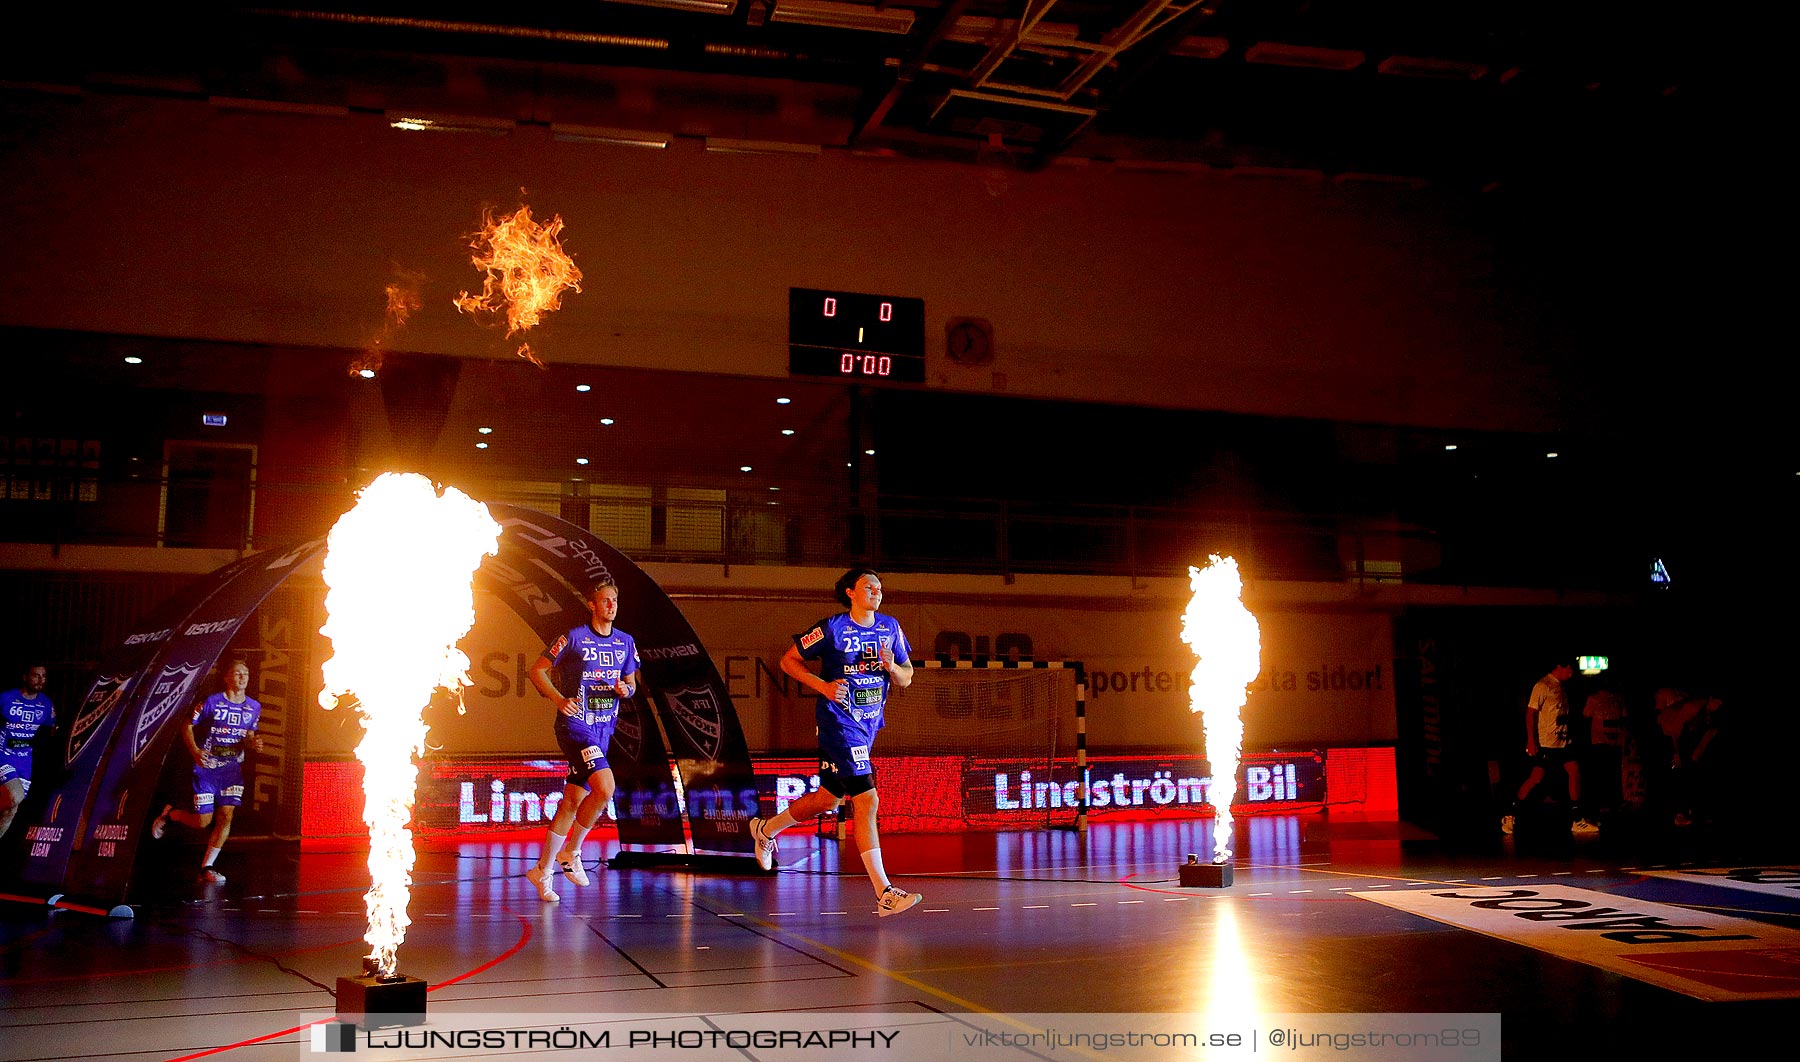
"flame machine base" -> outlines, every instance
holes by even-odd
[[[338,977],[336,984],[336,1012],[339,1019],[354,1022],[368,1028],[424,1024],[428,983],[422,979],[400,974],[385,978],[371,973],[355,977]]]
[[[1234,873],[1233,864],[1229,862],[1219,863],[1200,863],[1191,855],[1189,861],[1179,866],[1179,882],[1181,887],[1220,888],[1228,888],[1233,885]]]

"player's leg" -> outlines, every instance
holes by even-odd
[[[0,786],[0,838],[5,835],[28,791],[28,784],[25,779],[15,776],[6,778]]]
[[[202,882],[221,883],[226,880],[224,875],[214,867],[214,863],[230,834],[232,823],[236,808],[234,804],[221,803],[214,815],[209,816],[212,825],[199,874]]]
[[[587,780],[592,771],[589,764],[600,755],[598,747],[586,740],[586,735],[571,733],[559,727],[556,733],[558,744],[570,766],[565,782],[563,797],[547,831],[538,862],[524,873],[544,902],[558,902],[560,898],[552,886],[553,874],[551,863],[563,846],[577,818],[579,807],[589,794]]]
[[[769,819],[753,818],[749,824],[755,855],[762,870],[773,870],[778,846],[775,839],[778,834],[799,822],[807,821],[835,810],[845,798],[839,780],[840,774],[834,761],[821,750],[820,787],[791,802],[786,809]]]
[[[575,812],[574,821],[557,855],[559,866],[566,877],[578,887],[590,884],[581,856],[581,850],[587,836],[597,823],[612,799],[616,786],[615,777],[609,766],[602,766],[591,772],[587,779],[586,793]]]
[[[857,784],[866,780],[868,788],[850,795],[856,837],[859,854],[877,897],[879,914],[885,917],[908,910],[922,900],[922,894],[908,892],[892,884],[885,871],[877,822],[879,799],[872,774],[855,779],[850,788],[860,788]]]
[[[189,810],[176,807],[172,804],[165,804],[150,826],[150,833],[153,839],[162,839],[165,835],[168,822],[174,822],[192,829],[205,829],[211,825],[215,803],[220,787],[215,774],[216,769],[196,764],[193,769],[193,810]]]

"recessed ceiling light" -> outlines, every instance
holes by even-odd
[[[479,442],[475,445],[477,449],[486,450],[489,446],[488,442]]]
[[[775,400],[777,404],[786,405],[791,403],[791,399],[786,397],[779,397]]]
[[[585,393],[591,391],[591,385],[583,383],[575,386],[576,392]]]
[[[1457,444],[1446,444],[1444,447],[1445,451],[1456,451],[1458,448]]]
[[[589,463],[589,459],[583,457],[579,457],[575,460],[578,465],[585,466]]]
[[[142,364],[143,360],[141,357],[133,355],[123,357],[124,363],[131,365],[137,365]]]
[[[752,466],[746,465],[740,467],[740,471],[747,473],[753,470]]]
[[[781,489],[776,486],[770,486],[768,489],[771,491],[778,491]]]
[[[492,434],[493,428],[489,426],[481,426],[476,429],[479,434],[486,435]]]
[[[365,379],[373,379],[377,375],[375,370],[369,368],[365,368],[359,371],[359,375]]]
[[[865,455],[869,455],[872,456],[876,454],[876,450],[871,448],[864,451]]]
[[[1551,452],[1547,452],[1545,456],[1548,458],[1553,459],[1559,457],[1559,453],[1553,451]]]
[[[785,436],[791,436],[795,434],[795,429],[782,429],[781,434]]]
[[[604,426],[611,426],[616,422],[611,418],[601,418],[600,424]]]

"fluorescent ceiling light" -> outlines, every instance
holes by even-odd
[[[561,142],[592,143],[666,150],[673,138],[670,134],[612,128],[552,123],[550,127],[553,139]]]
[[[910,9],[878,9],[868,5],[837,2],[833,0],[778,0],[768,17],[768,21],[907,35],[913,27],[915,15]]]
[[[708,137],[705,141],[705,150],[718,153],[733,154],[820,155],[823,151],[821,145]]]
[[[436,115],[402,111],[387,111],[384,115],[392,128],[408,131],[472,133],[493,136],[509,135],[515,127],[514,120],[472,116]]]
[[[612,0],[612,2],[690,12],[723,15],[733,14],[738,0]]]

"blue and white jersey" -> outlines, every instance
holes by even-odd
[[[858,625],[847,611],[820,621],[793,639],[802,659],[821,661],[820,680],[829,683],[843,678],[848,684],[848,705],[818,697],[815,710],[822,743],[829,737],[841,736],[849,747],[871,745],[876,732],[884,725],[883,714],[892,679],[880,660],[880,649],[886,648],[898,664],[910,663],[910,647],[898,622],[892,616],[876,613],[870,626]]]
[[[578,720],[557,713],[555,727],[561,731],[576,722],[589,727],[604,726],[610,729],[617,721],[619,698],[613,687],[618,681],[639,671],[640,666],[635,639],[615,627],[610,635],[601,635],[589,624],[583,624],[562,636],[543,650],[542,655],[555,669],[558,690],[579,700],[585,708]]]
[[[22,689],[15,688],[0,695],[0,721],[4,727],[4,741],[0,743],[0,748],[28,754],[39,731],[54,725],[54,711],[50,696],[41,692],[33,698],[26,697]]]
[[[196,734],[196,741],[202,753],[204,766],[214,766],[218,763],[242,761],[245,747],[258,728],[262,706],[259,701],[248,697],[239,702],[233,702],[222,692],[209,695],[194,711],[191,724],[202,729]]]

